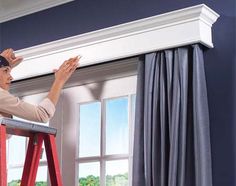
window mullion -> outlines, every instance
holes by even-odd
[[[105,162],[104,158],[106,150],[106,134],[105,136],[106,132],[106,111],[105,102],[102,98],[101,103],[101,149],[100,153],[101,152],[100,169],[100,182],[101,186],[105,186]]]

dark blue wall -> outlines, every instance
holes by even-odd
[[[208,90],[211,127],[211,135],[213,162],[213,178],[214,186],[236,186],[236,180],[236,106],[235,92],[236,88],[236,35],[236,0],[205,0],[201,1],[197,0],[149,0],[145,1],[141,0],[128,0],[124,1],[114,0],[101,0],[97,1],[91,0],[80,0],[27,16],[4,23],[0,25],[0,48],[4,48],[11,47],[15,49],[19,49],[83,33],[127,22],[177,9],[199,4],[204,3],[221,15],[217,22],[213,25],[213,39],[215,48],[205,51],[205,62]]]

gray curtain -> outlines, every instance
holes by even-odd
[[[194,45],[147,54],[139,65],[138,71],[135,124],[134,144],[133,155],[133,173],[132,180],[133,186],[212,186],[211,155],[208,104],[204,66],[203,51],[200,45],[196,44]]]

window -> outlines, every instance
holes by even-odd
[[[134,95],[136,92],[136,75],[103,81],[95,82],[79,86],[68,88],[63,91],[63,110],[67,111],[63,113],[63,131],[62,158],[63,156],[62,165],[63,179],[66,185],[86,185],[88,181],[97,185],[103,186],[116,185],[131,185],[132,161],[132,149],[134,105]],[[74,158],[74,163],[70,161]]]
[[[120,186],[129,186],[129,176],[132,164],[131,159],[132,159],[130,142],[132,138],[131,132],[133,127],[132,118],[129,120],[132,115],[132,105],[134,105],[132,95],[124,96],[123,97],[104,99],[100,101],[79,104],[79,108],[78,147],[77,161],[78,169],[78,185],[85,186],[90,184],[111,186],[115,185]]]

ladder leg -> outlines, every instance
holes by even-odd
[[[46,153],[48,165],[49,172],[50,176],[51,184],[53,186],[62,186],[62,181],[60,171],[58,158],[57,153],[55,140],[55,136],[48,134],[46,135],[45,136],[44,141]]]
[[[2,125],[0,125],[0,186],[7,186],[7,181],[6,164],[6,126]]]
[[[24,167],[21,183],[21,186],[34,186],[39,163],[42,148],[43,138],[43,134],[34,134],[30,136],[29,142],[28,144],[26,157]]]

